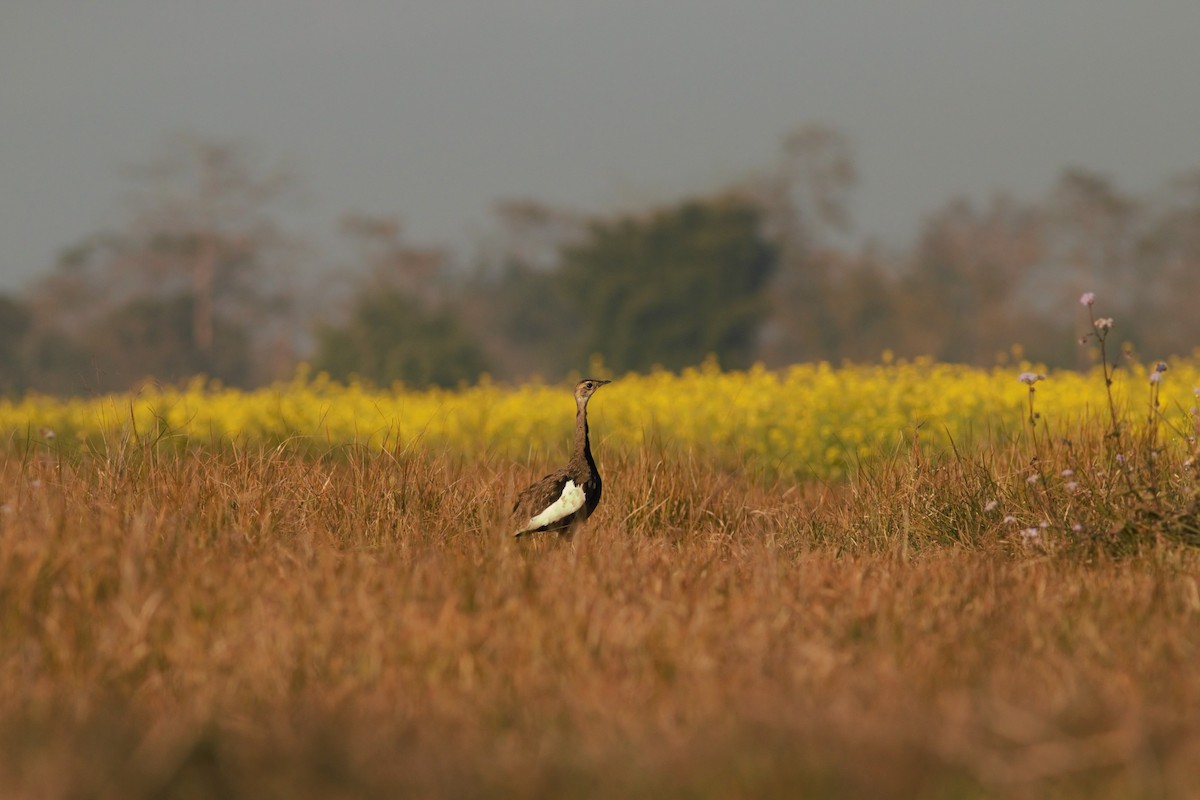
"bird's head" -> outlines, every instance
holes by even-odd
[[[602,386],[611,382],[608,380],[587,378],[582,380],[576,385],[574,393],[577,402],[580,406],[585,405],[592,394]]]

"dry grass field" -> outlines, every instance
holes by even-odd
[[[516,490],[552,463],[340,447],[322,456],[270,447],[169,449],[134,442],[87,450],[9,447],[0,460],[0,795],[11,798],[318,797],[1194,797],[1200,784],[1200,561],[1196,548],[1196,487],[1186,448],[1137,451],[1117,470],[1100,428],[1079,439],[1030,439],[956,456],[924,455],[918,444],[844,480],[807,482],[738,474],[681,449],[596,447],[607,490],[597,515],[573,543],[511,541],[504,514]]]

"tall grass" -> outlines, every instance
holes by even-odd
[[[1081,477],[1106,455],[1103,426],[1086,441],[1043,444],[1034,474],[1025,440],[973,455],[931,457],[916,446],[843,481],[771,484],[666,448],[599,455],[608,488],[599,512],[571,547],[546,538],[522,547],[509,540],[505,511],[514,492],[547,464],[350,448],[323,460],[277,448],[171,451],[133,441],[96,451],[10,451],[0,466],[0,794],[17,797],[640,796],[1185,796],[1200,778],[1200,594],[1196,551],[1147,517],[1140,523],[1119,478]],[[1191,491],[1178,455],[1161,455],[1159,497],[1181,509]],[[1065,490],[1067,463],[1083,488]]]

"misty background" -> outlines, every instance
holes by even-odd
[[[1097,291],[1102,313],[1119,317],[1114,333],[1146,358],[1189,353],[1200,343],[1200,80],[1200,5],[1187,2],[840,3],[686,2],[215,2],[191,6],[124,0],[95,4],[19,1],[7,5],[0,28],[0,389],[90,393],[201,374],[249,387],[291,375],[302,361],[341,377],[449,385],[480,376],[558,378],[599,354],[613,370],[686,367],[714,352],[725,366],[924,355],[982,365],[1023,354],[1056,365],[1083,366],[1081,290]]]

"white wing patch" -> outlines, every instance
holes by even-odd
[[[552,524],[576,512],[583,507],[585,500],[584,489],[568,479],[559,498],[544,510],[529,520],[524,527],[524,531],[534,530],[544,526]]]

